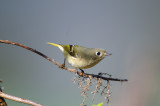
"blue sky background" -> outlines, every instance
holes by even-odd
[[[103,48],[114,55],[107,57],[94,67],[86,70],[84,72],[97,74],[99,72],[106,72],[117,78],[126,78],[129,80],[127,83],[111,82],[111,91],[112,93],[110,102],[114,106],[118,105],[121,106],[159,106],[160,90],[159,79],[160,71],[160,45],[160,0],[0,0],[0,39],[4,40],[8,40],[21,43],[38,50],[43,53],[61,63],[63,62],[63,54],[55,47],[46,44],[47,41],[62,44],[74,44],[88,47]],[[38,55],[19,47],[4,44],[0,44],[0,77],[4,82],[0,85],[4,87],[3,92],[16,96],[32,100],[47,106],[79,106],[83,99],[80,94],[80,90],[77,83],[73,85],[72,80],[74,75],[66,71],[60,69],[48,61]],[[92,104],[92,95],[88,91],[88,98],[86,102],[87,106],[101,102],[105,102],[104,97],[97,94],[94,102]],[[17,106],[26,106],[26,105],[7,100],[8,105]]]

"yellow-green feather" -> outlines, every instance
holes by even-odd
[[[93,67],[95,65],[101,61],[106,55],[106,51],[102,49],[94,48],[88,48],[76,45],[62,45],[53,43],[49,43],[48,41],[48,44],[58,47],[63,53],[65,58],[71,66],[72,66],[76,68],[85,69]],[[100,52],[103,54],[100,56],[96,56],[96,52]]]

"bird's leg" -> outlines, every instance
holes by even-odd
[[[61,64],[62,65],[58,67],[64,69],[65,65],[66,58],[65,60],[64,58],[64,62],[65,63]]]
[[[81,70],[81,74],[84,78],[84,70],[80,69]]]

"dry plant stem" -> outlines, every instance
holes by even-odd
[[[102,85],[101,79],[99,78],[95,80],[97,80],[97,82],[96,89],[92,92],[93,96],[92,95],[92,100],[93,102],[96,94],[97,93],[98,93],[100,89],[100,88]]]
[[[108,104],[109,102],[110,98],[109,100],[110,94],[110,84],[108,80],[107,83],[107,92],[106,99]]]
[[[15,101],[27,104],[34,106],[43,106],[43,105],[36,103],[32,101],[21,98],[9,95],[2,92],[0,92],[0,97],[1,97]]]
[[[77,75],[81,75],[83,74],[75,69],[73,69],[66,67],[62,67],[62,65],[57,62],[53,59],[52,59],[40,52],[36,50],[26,46],[19,43],[14,42],[6,40],[0,40],[0,43],[4,43],[18,46],[33,52],[39,55],[48,60],[56,65],[61,68],[69,71],[70,72],[79,74]],[[119,81],[124,82],[129,80],[126,79],[122,79],[114,78],[108,77],[110,78],[106,77],[105,77],[98,75],[91,74],[83,73],[85,77],[102,78],[100,79],[106,80],[115,81]]]

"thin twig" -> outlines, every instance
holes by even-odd
[[[121,79],[109,77],[104,77],[100,75],[90,74],[85,73],[87,74],[85,75],[92,76],[94,78],[98,78],[109,81],[119,81],[124,82],[129,80],[126,79]]]
[[[44,106],[42,105],[32,101],[21,98],[9,95],[4,93],[0,91],[0,97],[1,97],[15,101],[27,104],[34,106]]]
[[[99,75],[92,74],[82,73],[76,70],[77,69],[72,69],[65,66],[63,68],[62,65],[57,62],[53,59],[52,59],[40,52],[27,46],[23,45],[19,43],[14,42],[6,40],[0,40],[0,43],[4,43],[18,46],[33,52],[39,55],[48,60],[56,65],[61,68],[69,71],[70,72],[79,74],[77,75],[82,75],[86,77],[100,78],[104,80],[115,81],[119,81],[123,82],[128,81],[127,79],[123,79],[113,78],[109,77],[108,79],[108,77],[104,77]]]

